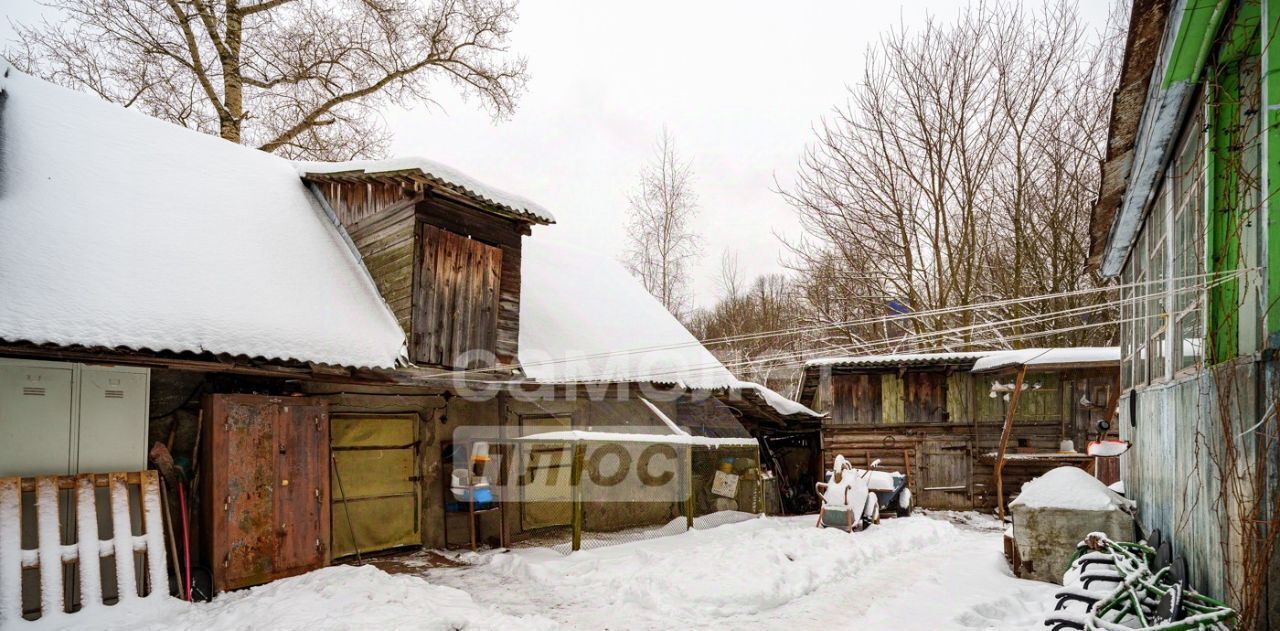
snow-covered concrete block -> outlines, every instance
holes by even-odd
[[[1115,541],[1129,540],[1133,531],[1130,502],[1081,469],[1067,466],[1055,469],[1024,485],[1022,492],[1010,505],[1013,522],[1014,539],[1020,555],[1020,577],[1061,584],[1063,574],[1068,568],[1078,542],[1090,532],[1102,532]]]

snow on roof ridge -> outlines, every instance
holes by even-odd
[[[805,362],[805,368],[829,366],[889,363],[896,361],[917,362],[933,360],[974,361],[971,371],[980,372],[1013,365],[1030,365],[1116,363],[1120,360],[1118,347],[1055,347],[1045,348],[987,350],[952,352],[890,354],[855,356],[837,356],[811,359]]]
[[[820,418],[824,415],[763,385],[753,382],[737,380],[733,387],[740,389],[749,389],[757,391],[769,406],[783,416],[789,416],[795,414],[804,414],[816,418]]]
[[[423,156],[410,155],[380,159],[358,160],[336,162],[294,161],[300,174],[333,174],[357,171],[372,175],[398,171],[417,170],[429,176],[443,181],[476,198],[553,223],[557,220],[548,209],[527,198],[487,184],[447,164]]]
[[[1012,366],[1079,365],[1084,364],[1118,364],[1120,360],[1120,351],[1118,347],[1054,347],[1013,350],[979,359],[972,368],[972,372],[982,372]]]
[[[330,221],[289,160],[169,123],[18,72],[4,63],[6,103],[3,112],[5,194],[0,199],[0,322],[0,339],[42,344],[218,354],[358,367],[394,367],[403,355],[405,335],[366,274],[343,245],[339,229]]]

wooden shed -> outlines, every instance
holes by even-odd
[[[1061,356],[1061,349],[1037,349],[1033,351],[999,351],[949,352],[815,359],[806,364],[798,400],[827,415],[822,424],[822,459],[828,467],[836,455],[843,455],[857,466],[880,458],[881,467],[906,473],[916,501],[921,507],[941,509],[991,509],[996,507],[995,461],[1010,404],[994,385],[1010,386],[1016,372],[1026,364],[1025,389],[1014,411],[1009,441],[1010,462],[1005,469],[1007,501],[1026,480],[1063,463],[1087,465],[1092,461],[1082,451],[1111,400],[1118,374],[1117,349],[1094,349],[1090,354],[1076,353],[1059,363],[1025,363],[1028,359]],[[1062,453],[1065,440],[1071,442],[1076,453]]]

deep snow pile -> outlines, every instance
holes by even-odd
[[[62,626],[37,624],[26,627],[35,629],[88,628],[103,630],[189,630],[234,631],[269,628],[275,631],[334,631],[360,628],[375,629],[495,629],[502,628],[545,629],[557,627],[552,621],[538,616],[510,616],[476,604],[465,591],[431,584],[419,576],[386,573],[374,567],[335,566],[243,591],[225,594],[208,603],[191,605],[175,599],[157,602],[151,599],[105,608],[90,619],[76,614],[60,619]]]
[[[1052,470],[1032,480],[1024,485],[1020,494],[1014,501],[1010,503],[1010,507],[1021,506],[1036,509],[1050,508],[1095,511],[1103,511],[1117,508],[1126,509],[1129,502],[1104,484],[1078,467],[1064,466]]]
[[[567,555],[543,548],[461,555],[470,567],[425,569],[420,575],[387,573],[372,567],[337,566],[217,598],[211,603],[192,605],[175,600],[146,599],[107,608],[91,617],[74,614],[58,621],[65,626],[32,624],[32,629],[86,628],[112,630],[207,629],[213,631],[260,629],[311,631],[347,629],[615,629],[804,628],[826,627],[910,630],[966,629],[1003,630],[1038,628],[1056,586],[1013,578],[1002,557],[998,524],[989,517],[968,513],[962,527],[925,516],[891,519],[860,533],[814,528],[814,516],[751,519],[740,523]],[[397,564],[412,569],[414,556]]]
[[[911,629],[1018,629],[1036,626],[1044,615],[1043,604],[1054,586],[1014,579],[1001,556],[999,530],[984,532],[921,516],[887,520],[861,533],[814,528],[814,516],[758,519],[701,531],[561,556],[542,548],[467,556],[477,567],[428,570],[428,579],[464,588],[480,602],[511,614],[542,613],[571,628],[645,629],[808,626],[837,624],[841,627]]]

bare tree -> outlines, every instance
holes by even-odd
[[[508,53],[508,39],[517,17],[514,0],[251,0],[50,0],[59,20],[18,26],[16,43],[4,53],[18,68],[65,86],[92,91],[105,99],[178,124],[292,158],[339,159],[374,156],[384,151],[389,138],[376,111],[387,104],[433,103],[433,89],[446,79],[467,95],[478,97],[496,118],[511,114],[526,81],[526,60]]]
[[[1108,34],[1091,37],[1078,18],[1074,5],[1059,3],[1035,12],[1017,5],[975,5],[961,10],[953,23],[930,19],[917,31],[893,30],[870,50],[861,82],[850,89],[848,101],[819,126],[816,140],[802,158],[795,186],[781,192],[797,212],[806,236],[791,245],[794,266],[801,274],[812,320],[836,329],[814,342],[880,350],[1110,341],[1115,327],[1080,327],[1082,314],[1106,321],[1106,311],[1061,316],[1061,311],[1102,304],[1101,292],[986,309],[968,306],[1097,287],[1100,279],[1084,274],[1089,210],[1098,188],[1097,159],[1104,141],[1115,59],[1121,42]],[[866,319],[899,315],[895,323],[867,326]],[[899,348],[884,342],[902,338]]]
[[[700,241],[693,231],[691,224],[696,215],[696,195],[693,189],[693,173],[690,163],[678,156],[674,139],[665,126],[657,140],[654,160],[641,170],[639,188],[628,197],[629,209],[628,236],[630,242],[625,261],[629,269],[670,312],[683,320],[689,315],[690,299],[688,292],[689,273],[688,262],[700,251]]]
[[[743,280],[736,266],[736,257],[727,253],[722,259],[721,283],[727,290],[713,306],[697,311],[690,319],[690,330],[707,345],[710,350],[736,374],[744,379],[764,384],[778,391],[789,392],[793,390],[800,373],[801,360],[807,339],[793,330],[800,317],[799,311],[804,304],[791,279],[781,274],[761,275],[748,285]]]

